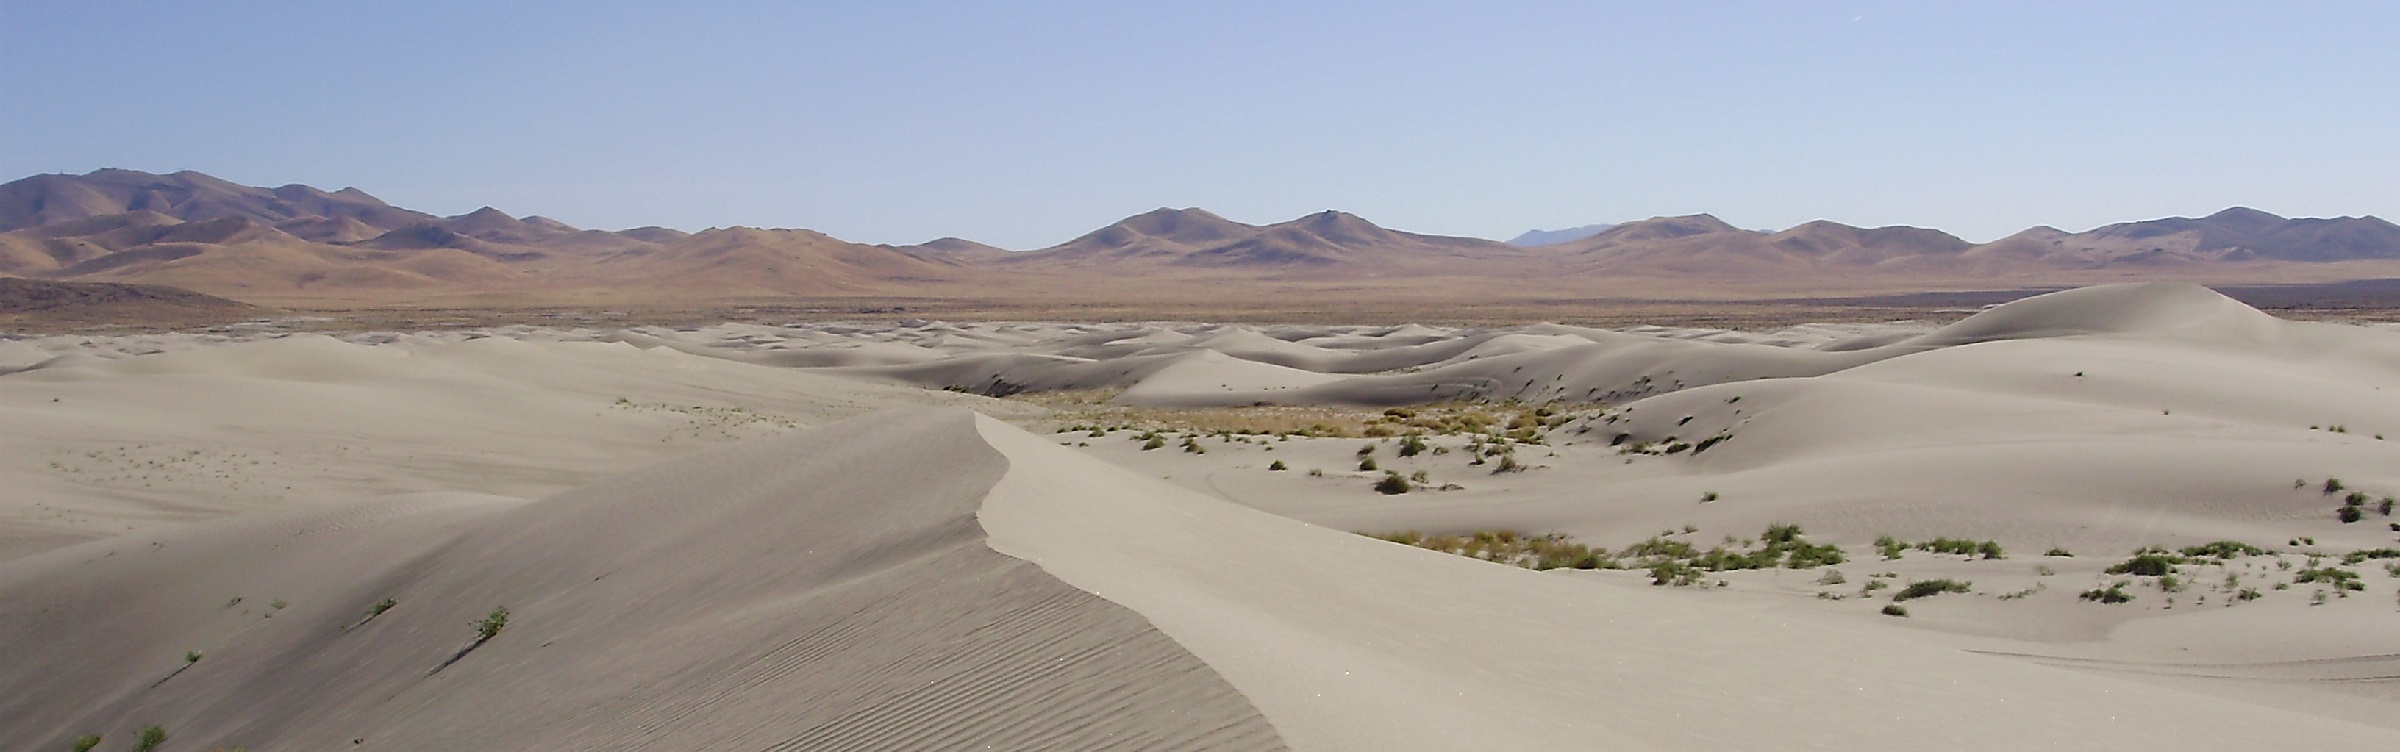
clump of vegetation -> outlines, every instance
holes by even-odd
[[[1144,451],[1149,451],[1165,447],[1165,438],[1154,433],[1143,440],[1140,449]]]
[[[1909,616],[1908,610],[1897,603],[1887,603],[1880,609],[1880,613],[1887,616],[1900,617],[1904,618]]]
[[[1380,469],[1379,464],[1371,457],[1362,460],[1358,466],[1358,470],[1366,472],[1372,472]]]
[[[1205,454],[1206,450],[1197,442],[1195,438],[1186,436],[1180,447],[1187,453],[1200,454]]]
[[[2079,599],[2107,604],[2120,604],[2130,602],[2135,597],[2125,591],[2123,581],[2112,584],[2105,588],[2093,588],[2080,594]]]
[[[396,599],[390,598],[385,598],[372,605],[368,611],[367,618],[371,619],[380,616],[395,607],[397,603]]]
[[[2046,551],[2044,555],[2048,557],[2060,557],[2071,558],[2075,555],[2071,551],[2063,547],[2053,546]]]
[[[101,735],[85,735],[75,739],[70,745],[71,752],[90,752],[98,746],[102,740]]]
[[[153,752],[167,740],[168,734],[161,726],[152,725],[144,728],[139,732],[136,743],[133,748],[134,752]]]
[[[2195,558],[2211,557],[2219,559],[2229,559],[2247,556],[2256,556],[2268,553],[2265,549],[2242,542],[2227,540],[2222,540],[2204,544],[2184,547],[2180,552],[2183,556]]]
[[[1841,564],[1847,559],[1839,547],[1829,544],[1820,545],[1807,542],[1799,525],[1778,523],[1769,525],[1754,545],[1719,546],[1703,551],[1686,541],[1656,536],[1623,549],[1622,555],[1653,571],[1654,579],[1666,579],[1662,584],[1688,584],[1699,579],[1691,573],[1778,568],[1808,569]],[[1655,577],[1662,573],[1669,575],[1663,578]]]
[[[1517,460],[1513,452],[1501,454],[1501,459],[1493,471],[1494,474],[1522,471],[1523,467]]]
[[[1395,495],[1408,493],[1413,490],[1412,482],[1395,471],[1385,471],[1385,475],[1374,484],[1374,490],[1389,495]]]
[[[1403,437],[1397,450],[1397,454],[1402,457],[1411,457],[1427,451],[1428,445],[1418,434],[1410,434]]]
[[[2293,582],[2297,584],[2318,583],[2328,585],[2346,598],[2346,591],[2364,591],[2365,587],[2358,574],[2349,570],[2331,567],[2312,567],[2302,569],[2294,574]]]
[[[2175,567],[2188,561],[2185,557],[2156,548],[2147,548],[2138,551],[2129,559],[2106,568],[2103,572],[2111,574],[2157,577],[2173,574]]]
[[[1707,491],[1702,494],[1701,503],[1709,503],[1719,500],[1720,496],[1716,491]]]
[[[1987,560],[2005,559],[2004,549],[1995,541],[1986,540],[1982,541],[1937,537],[1937,538],[1915,544],[1913,548],[1934,553],[1968,556],[1978,556]]]
[[[2322,493],[2330,495],[2343,491],[2347,487],[2337,478],[2329,478],[2322,484]]]
[[[1266,468],[1271,471],[1283,471],[1288,470],[1288,466],[1283,460],[1275,460]]]
[[[477,636],[476,645],[486,642],[496,637],[507,626],[510,616],[510,612],[505,606],[498,607],[483,619],[473,623]]]
[[[1971,583],[1944,578],[1910,582],[1892,596],[1894,603],[1948,593],[1965,593],[1970,591]]]
[[[2352,552],[2343,556],[2342,560],[2345,565],[2355,566],[2370,560],[2395,559],[2400,559],[2400,549],[2382,548],[2361,550]]]
[[[203,651],[193,650],[187,652],[185,658],[188,665],[198,663],[204,656]]]
[[[1369,536],[1383,540],[1498,563],[1538,570],[1566,568],[1583,569],[1618,569],[1618,562],[1603,548],[1583,545],[1561,534],[1530,536],[1511,530],[1482,530],[1466,535],[1424,535],[1415,531],[1375,534]]]
[[[1902,558],[1906,545],[1889,535],[1879,535],[1873,543],[1884,560],[1894,560]]]

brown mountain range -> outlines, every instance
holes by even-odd
[[[2250,209],[2112,225],[2076,234],[2040,226],[1991,243],[1975,244],[1937,230],[1907,227],[1860,228],[1822,220],[1774,232],[1739,229],[1705,214],[1624,223],[1568,242],[1535,247],[1390,230],[1351,214],[1331,210],[1264,226],[1236,222],[1197,208],[1140,213],[1051,248],[1017,253],[953,237],[912,246],[863,245],[800,229],[717,228],[695,234],[654,226],[621,231],[585,230],[539,216],[515,217],[490,206],[451,218],[395,207],[353,187],[329,192],[305,185],[251,188],[190,171],[164,175],[108,168],[83,175],[40,175],[0,185],[0,276],[56,280],[156,283],[255,301],[409,302],[472,294],[482,299],[703,300],[810,297],[1121,299],[1412,293],[1531,297],[1696,297],[1972,289],[2165,277],[2219,283],[2400,278],[2400,227],[2377,218],[2289,219]]]

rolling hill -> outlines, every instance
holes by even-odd
[[[1853,226],[1818,220],[1775,232],[1741,229],[1707,214],[1655,218],[1502,242],[1394,231],[1334,209],[1264,226],[1238,222],[1196,207],[1139,213],[1053,247],[1017,253],[953,236],[909,246],[860,244],[806,229],[714,228],[696,234],[657,226],[614,231],[584,229],[539,216],[516,217],[492,206],[449,217],[396,207],[356,188],[251,187],[188,171],[164,175],[107,168],[82,175],[39,175],[0,185],[0,276],[170,285],[247,300],[408,302],[462,294],[518,300],[565,295],[581,300],[715,301],[728,298],[869,297],[1042,301],[1267,298],[1328,295],[1409,300],[1431,290],[1475,298],[1707,297],[1982,289],[2156,279],[2225,283],[2325,282],[2400,277],[2400,227],[2376,217],[2288,218],[2240,206],[2198,218],[2175,217],[2109,225],[2077,234],[2041,226],[1978,245],[1933,228]],[[1572,239],[1527,247],[1535,237]]]

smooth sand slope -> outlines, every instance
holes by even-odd
[[[966,395],[877,386],[655,348],[591,341],[601,334],[519,329],[425,335],[365,334],[339,340],[321,335],[173,334],[130,337],[55,337],[0,342],[0,484],[13,492],[0,495],[0,558],[153,526],[405,492],[462,491],[532,499],[707,446],[840,419],[879,408],[934,403],[970,403],[985,411],[1012,415],[1013,406]]]
[[[0,638],[15,656],[0,674],[0,747],[48,750],[89,732],[127,740],[140,725],[163,725],[184,749],[243,744],[252,749],[1281,749],[1275,730],[1214,672],[1133,614],[986,547],[975,514],[1010,462],[978,437],[972,412],[887,413],[683,459],[535,503],[424,497],[258,517],[101,541],[0,564]],[[479,645],[469,624],[499,605],[511,609],[507,629]],[[382,598],[396,604],[368,618]]]

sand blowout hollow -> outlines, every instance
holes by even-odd
[[[1628,538],[1680,519],[1730,531],[1790,518],[1854,547],[1876,526],[2008,536],[2019,549],[2055,535],[2078,547],[2335,530],[2314,498],[2268,496],[2302,467],[2378,484],[2392,456],[2366,435],[2400,414],[2380,391],[2400,370],[2389,332],[2281,323],[2195,287],[2137,286],[2075,291],[2005,306],[1949,327],[1737,333],[1549,327],[1465,333],[1419,327],[1279,329],[993,325],[558,333],[517,330],[485,342],[279,340],[58,360],[52,350],[15,348],[0,392],[14,425],[84,437],[139,424],[138,415],[45,406],[152,379],[212,395],[283,389],[297,402],[384,397],[462,380],[491,390],[443,411],[523,410],[535,425],[482,451],[590,472],[528,442],[609,439],[611,461],[656,465],[534,501],[468,493],[470,472],[444,490],[333,506],[211,507],[122,535],[0,560],[0,748],[48,749],[93,732],[117,746],[151,723],[171,730],[170,749],[1176,749],[1737,749],[2031,749],[2394,748],[2400,732],[2308,705],[1960,650],[1959,641],[1876,616],[1850,618],[1742,589],[1699,595],[1572,572],[1538,573],[1370,540],[1349,530],[1506,524]],[[1498,477],[1480,469],[1457,494],[1384,498],[1350,478],[1266,474],[1244,444],[1192,458],[1104,445],[1079,450],[960,409],[889,411],[700,452],[647,450],[604,401],[619,390],[868,389],[814,377],[989,388],[992,366],[1016,388],[1124,387],[1118,398],[1184,405],[1288,399],[1379,405],[1414,391],[1561,399],[1614,391],[1617,420],[1560,439],[1544,468]],[[2389,612],[2274,598],[2203,619],[2337,618],[2342,637],[2268,630],[2283,651],[2361,650],[2389,631]],[[1650,440],[1733,433],[1707,456],[1619,456],[1608,433]],[[560,404],[514,405],[521,377],[491,364],[575,354],[581,366],[539,371]],[[1922,620],[2009,620],[1978,594],[1914,603]],[[1357,440],[1281,446],[1296,464],[1346,459]],[[509,626],[480,645],[470,624],[505,605]],[[2080,613],[2069,594],[2020,602],[2047,616]],[[2319,410],[2350,421],[2354,434],[2306,430]],[[224,415],[275,431],[313,417]],[[431,423],[377,439],[450,436]],[[261,346],[284,362],[216,354]],[[1724,502],[1693,506],[1699,488],[1724,489]],[[2254,475],[2260,488],[2212,489]]]

